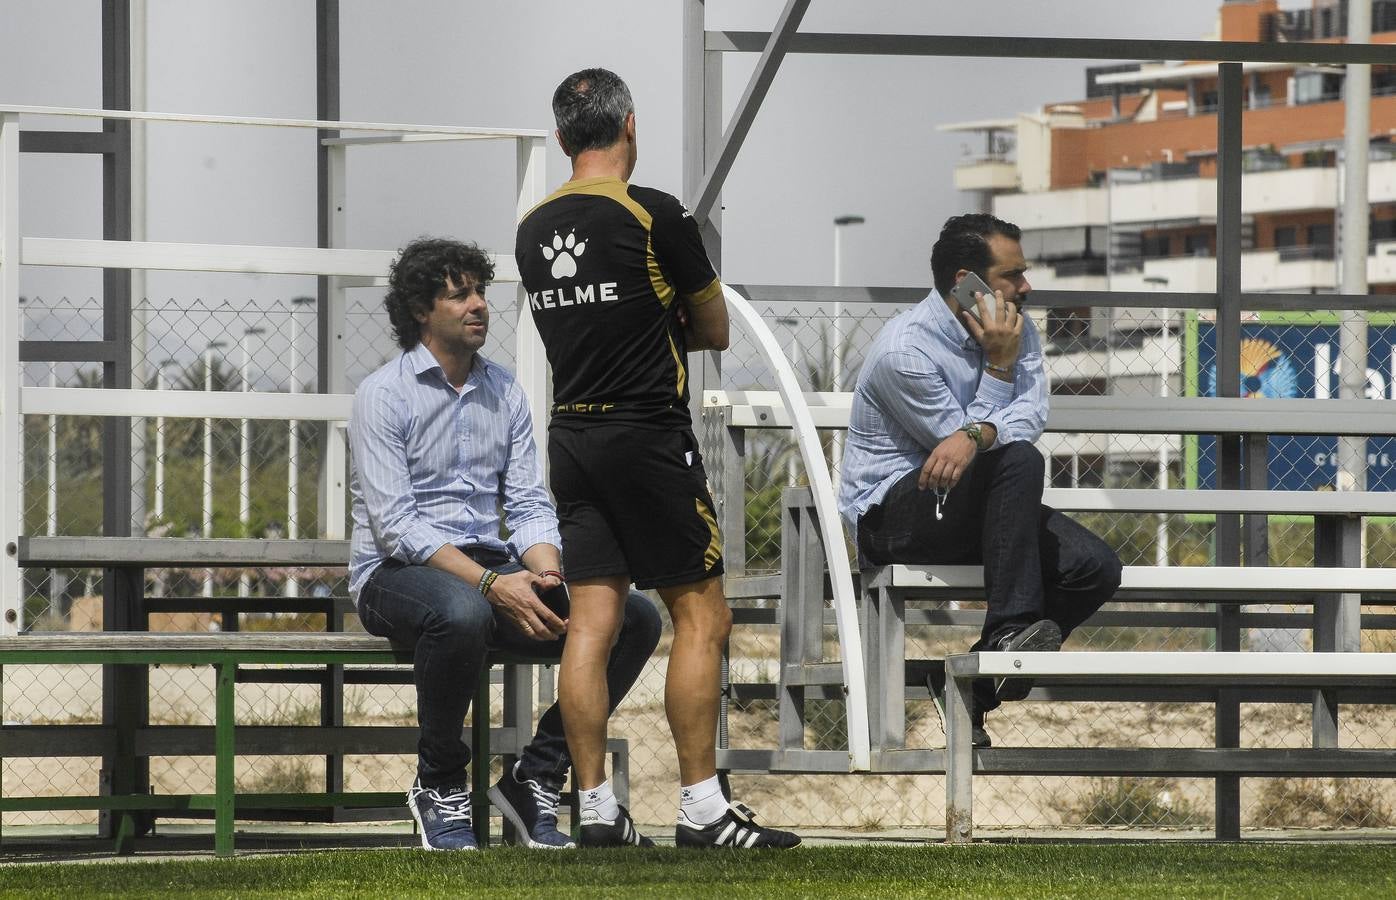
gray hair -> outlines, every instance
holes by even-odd
[[[560,84],[553,95],[552,106],[558,131],[568,154],[575,155],[586,150],[608,148],[620,139],[626,118],[634,109],[632,97],[624,81],[614,73],[602,68],[590,68],[571,74]]]

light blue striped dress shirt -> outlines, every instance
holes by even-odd
[[[989,422],[997,428],[996,448],[1019,440],[1035,442],[1042,433],[1048,414],[1048,386],[1044,370],[1040,337],[1031,319],[1025,317],[1020,351],[1012,384],[983,373],[983,350],[951,312],[938,292],[933,289],[929,296],[885,325],[867,354],[855,388],[841,469],[840,512],[855,532],[858,519],[881,500],[893,484],[912,470],[919,470],[936,444],[969,422]]]
[[[355,600],[370,575],[385,559],[395,558],[410,564],[422,564],[445,544],[481,546],[519,555],[538,542],[561,546],[555,510],[545,489],[526,398],[510,372],[478,356],[461,393],[456,393],[430,350],[419,344],[365,378],[355,393],[350,422],[352,518],[350,591]],[[500,537],[500,506],[510,535],[507,541]]]

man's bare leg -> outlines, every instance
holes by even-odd
[[[677,753],[681,783],[686,785],[696,784],[716,775],[716,729],[719,710],[721,656],[731,629],[732,618],[718,578],[710,578],[701,582],[658,589],[673,621],[674,635],[666,679],[665,706]]]
[[[558,698],[575,776],[580,789],[588,790],[606,782],[605,757],[609,703],[606,672],[610,653],[619,631],[629,586],[628,576],[569,581],[571,607],[567,635],[559,670]]]
[[[717,577],[696,583],[658,590],[673,619],[674,635],[666,681],[666,711],[675,742],[680,771],[680,805],[674,840],[679,847],[789,848],[800,844],[797,834],[759,825],[749,809],[738,803],[729,804],[716,777],[716,727],[719,712],[721,656],[731,630],[732,616]]]

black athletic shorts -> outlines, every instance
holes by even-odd
[[[549,430],[550,483],[557,503],[565,572],[569,580],[626,575],[640,588],[657,588],[693,583],[722,574],[721,539],[702,461],[692,430],[654,429],[625,424],[593,425],[575,429],[555,422]]]

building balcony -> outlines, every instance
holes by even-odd
[[[1105,189],[1089,187],[1029,193],[1002,194],[994,198],[994,214],[1013,223],[1026,230],[1106,225],[1108,218]]]
[[[1242,212],[1247,215],[1280,213],[1294,211],[1335,209],[1338,190],[1337,169],[1317,167],[1259,172],[1242,176]],[[1369,178],[1379,165],[1394,165],[1373,163],[1369,169]]]
[[[1215,180],[1195,178],[1153,180],[1132,184],[1116,184],[1110,188],[1101,188],[1108,192],[1110,218],[1116,226],[1136,224],[1154,223],[1216,221],[1217,193]]]
[[[1216,259],[1212,256],[1189,255],[1146,259],[1127,271],[1115,271],[1108,279],[1102,274],[1084,274],[1068,263],[1057,270],[1051,263],[1041,263],[1034,267],[1029,276],[1034,288],[1046,290],[1108,290],[1138,294],[1161,290],[1186,293],[1208,293],[1216,290]],[[1272,292],[1301,293],[1334,290],[1337,283],[1337,263],[1332,245],[1300,246],[1248,251],[1242,254],[1242,291],[1259,293]],[[1396,238],[1371,242],[1368,258],[1368,280],[1371,285],[1396,283]]]
[[[1001,156],[985,156],[968,159],[957,164],[954,174],[954,183],[957,190],[968,191],[1009,191],[1019,188],[1019,179],[1016,163],[1011,159]]]
[[[1112,224],[1116,227],[1164,225],[1170,222],[1215,222],[1217,204],[1217,188],[1215,178],[1156,178],[1134,183],[998,196],[994,204],[995,214],[1028,229],[1037,229]],[[1338,170],[1331,167],[1309,167],[1246,173],[1242,179],[1242,213],[1248,216],[1335,209],[1338,192]],[[1371,203],[1396,203],[1396,159],[1373,160],[1369,167],[1369,198]]]

